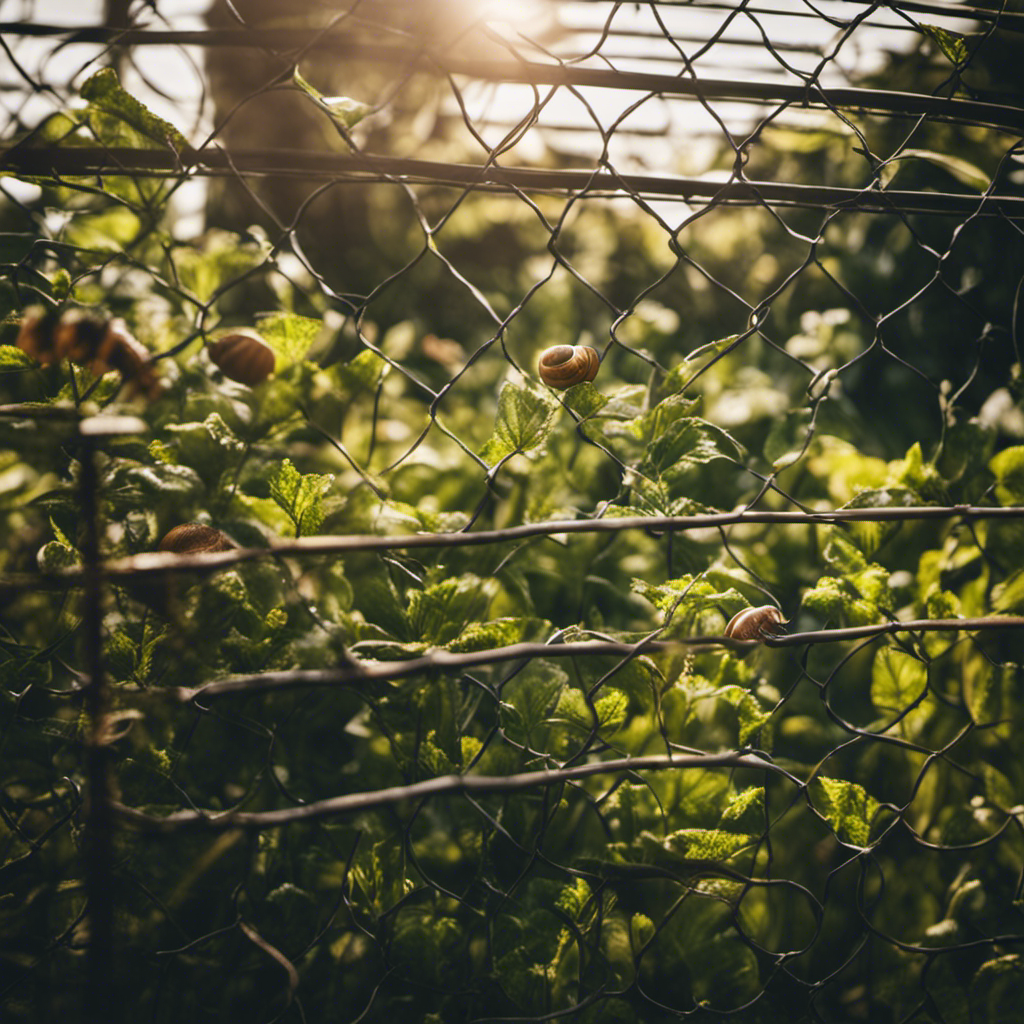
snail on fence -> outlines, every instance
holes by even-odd
[[[253,387],[265,381],[275,369],[276,359],[274,351],[255,330],[239,329],[218,339],[208,346],[208,354],[224,375],[234,381]]]
[[[781,630],[774,628],[788,622],[778,608],[772,605],[753,607],[744,609],[732,617],[725,628],[724,635],[732,639],[748,641],[761,641],[781,635]]]
[[[161,386],[152,368],[150,352],[134,338],[123,320],[76,308],[48,311],[38,306],[27,309],[23,314],[16,345],[44,366],[66,359],[85,367],[98,376],[116,369],[134,394],[142,393],[152,400],[160,394]]]
[[[539,358],[538,367],[539,374],[543,382],[554,388],[566,389],[580,383],[594,380],[600,365],[600,356],[594,348],[581,345],[557,345],[544,350]]]
[[[235,545],[228,536],[216,528],[198,523],[185,523],[172,528],[160,541],[158,547],[158,551],[181,554],[197,554],[233,550]]]

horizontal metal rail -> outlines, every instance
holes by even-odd
[[[231,695],[249,695],[301,688],[337,688],[373,682],[392,682],[423,674],[454,672],[534,658],[564,658],[606,656],[632,657],[677,649],[681,646],[701,648],[720,646],[742,651],[761,645],[781,648],[840,643],[906,633],[974,631],[1024,629],[1024,617],[995,615],[972,618],[895,620],[861,626],[815,630],[767,636],[760,640],[738,640],[722,635],[706,635],[631,643],[611,640],[595,640],[565,643],[526,642],[473,652],[454,652],[438,649],[406,660],[384,661],[351,659],[335,668],[276,671],[234,676],[193,687],[170,687],[156,691],[183,703]]]
[[[161,552],[145,553],[104,563],[103,570],[105,577],[116,582],[174,571],[213,572],[239,563],[270,557],[341,555],[350,552],[451,548],[514,542],[533,538],[575,534],[613,533],[635,529],[668,533],[756,524],[801,525],[827,525],[839,523],[919,521],[958,518],[969,520],[1024,520],[1024,507],[944,506],[858,508],[816,512],[756,510],[684,516],[643,516],[547,521],[494,530],[385,536],[369,534],[363,535],[314,536],[277,542],[266,548],[241,548],[229,551],[185,555]],[[68,585],[77,585],[82,574],[77,570],[67,570],[50,579]],[[0,583],[13,582],[13,577],[3,576]]]
[[[702,78],[526,61],[466,59],[404,48],[343,39],[331,42],[330,49],[339,56],[416,66],[493,82],[554,86],[611,88],[670,96],[700,97],[707,101],[726,100],[848,108],[880,113],[917,115],[1024,131],[1024,109],[1016,105],[898,91],[839,86],[825,88],[815,83],[794,84],[714,78]],[[303,38],[311,45],[308,31],[289,39],[286,29],[272,34],[268,44],[280,49]],[[231,35],[245,37],[252,45],[253,31],[223,30],[216,37],[212,31],[192,33],[193,37],[228,39]],[[139,33],[131,29],[107,40],[128,43]],[[10,30],[10,25],[0,25],[0,33]],[[323,46],[330,36],[322,33]],[[181,38],[189,33],[174,33]]]
[[[703,179],[590,171],[466,165],[364,154],[354,155],[285,149],[225,151],[214,149],[173,151],[18,145],[0,150],[0,173],[46,178],[119,173],[138,176],[243,175],[332,179],[355,182],[392,181],[505,191],[513,190],[584,194],[637,194],[654,198],[671,198],[699,204],[764,205],[853,210],[874,213],[973,216],[1000,216],[1013,220],[1024,220],[1024,197],[1003,194],[984,197],[979,195],[867,188],[863,189],[757,181],[714,182]]]
[[[513,792],[574,782],[599,775],[650,770],[701,768],[746,768],[773,773],[792,779],[789,773],[766,758],[753,754],[734,752],[708,755],[652,755],[590,763],[566,768],[542,770],[504,776],[447,775],[408,785],[345,795],[288,808],[259,812],[229,811],[225,812],[179,811],[163,816],[153,815],[117,802],[111,804],[112,813],[123,822],[148,831],[170,831],[183,830],[216,831],[238,828],[261,830],[302,821],[317,820],[440,795],[467,793],[479,795]]]

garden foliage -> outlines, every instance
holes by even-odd
[[[311,205],[293,232],[261,214],[184,240],[174,232],[172,177],[85,174],[34,180],[39,197],[5,213],[0,389],[22,414],[0,421],[0,512],[4,519],[0,691],[0,924],[5,1020],[69,1019],[80,1004],[90,934],[81,854],[87,787],[83,590],[60,576],[83,564],[82,449],[72,421],[36,414],[62,407],[84,417],[133,414],[146,430],[95,441],[103,559],[150,553],[176,524],[209,523],[245,549],[334,535],[448,534],[583,518],[644,517],[651,527],[500,538],[489,544],[266,555],[209,570],[110,580],[101,604],[112,797],[154,818],[199,809],[216,824],[154,831],[117,818],[112,855],[116,993],[139,1020],[469,1021],[473,1020],[698,1021],[1010,1021],[1023,1004],[1024,635],[1018,630],[913,632],[791,647],[675,644],[623,654],[559,654],[560,644],[717,636],[746,607],[777,603],[796,632],[916,619],[1024,614],[1024,521],[960,516],[899,521],[762,523],[673,531],[657,518],[752,508],[773,511],[1024,505],[1024,417],[1013,302],[1024,254],[1018,221],[721,206],[675,232],[655,209],[583,196],[491,194],[381,183],[359,187],[373,233],[324,232]],[[116,370],[97,378],[81,363],[38,365],[14,344],[25,308],[86,307],[122,317],[155,358],[161,394],[131,398]],[[127,93],[109,68],[80,85],[81,102],[37,127],[21,144],[182,152],[184,136]],[[858,134],[840,125],[805,135],[767,126],[746,167],[751,178],[863,180],[862,138],[881,153],[898,145],[892,123],[859,113]],[[902,186],[977,195],[1007,171],[1002,135],[927,121],[893,173]],[[562,781],[414,795],[270,827],[224,827],[223,814],[268,812],[462,775],[498,779],[654,755],[682,758],[683,766],[611,770]],[[379,140],[416,115],[421,93],[396,98],[389,126],[371,104],[323,100],[314,67],[280,88],[339,146],[358,129]],[[258,330],[277,355],[274,376],[251,389],[222,376],[204,346],[240,325]],[[555,393],[534,371],[542,348],[581,341],[603,352],[597,380]],[[401,673],[401,663],[440,652],[469,656],[527,642],[551,644],[551,655]],[[203,694],[216,680],[322,669],[323,678]],[[937,36],[905,64],[948,75],[950,41]],[[754,755],[703,768],[696,755]]]

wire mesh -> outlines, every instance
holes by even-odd
[[[28,1],[3,4],[2,295],[0,486],[7,532],[1,580],[3,1019],[74,1018],[392,1021],[1012,1021],[1024,1010],[1021,710],[1024,504],[1019,315],[1024,276],[1024,111],[1017,88],[1023,17],[1010,3],[479,3],[324,2],[107,2],[101,11]],[[593,346],[597,375],[563,391],[542,384],[537,357],[552,346]],[[273,352],[273,377],[252,369],[254,329]]]

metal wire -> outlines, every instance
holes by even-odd
[[[77,361],[39,367],[10,347],[0,350],[0,495],[10,534],[0,585],[3,778],[0,794],[4,1018],[227,1020],[999,1021],[1024,1006],[1021,727],[1021,486],[1001,454],[1021,444],[1019,302],[1024,286],[1024,105],[1001,77],[1019,51],[1020,14],[1005,8],[918,2],[843,4],[536,2],[519,22],[509,6],[393,3],[214,3],[202,17],[154,0],[95,11],[95,25],[42,24],[32,2],[5,5],[0,260],[5,342],[15,342],[27,307],[86,305],[129,319],[166,382],[160,397],[123,371],[96,379]],[[203,343],[246,326],[260,308],[298,358],[252,391],[222,377]],[[580,342],[601,348],[597,384],[557,395],[535,384],[539,349]],[[230,551],[155,552],[161,535],[198,514],[226,532]],[[779,628],[742,636],[732,610],[764,606]],[[141,109],[89,76],[112,66]],[[288,504],[281,496],[286,458],[306,474]],[[302,92],[295,71],[329,99]]]

